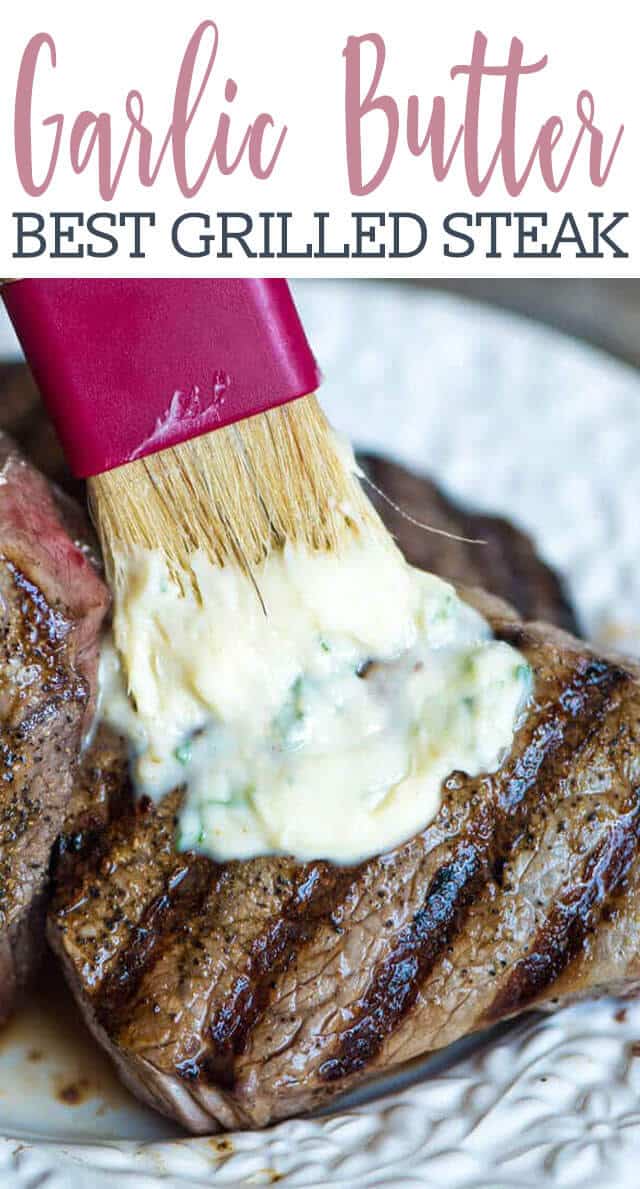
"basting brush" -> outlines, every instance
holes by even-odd
[[[249,573],[274,549],[289,541],[317,550],[337,550],[346,535],[367,531],[388,537],[314,396],[320,376],[285,280],[172,279],[26,280],[7,283],[2,290],[6,306],[75,475],[88,480],[89,502],[103,550],[107,574],[116,595],[129,558],[137,548],[162,551],[172,575],[184,590],[195,582],[190,560],[200,550],[215,564],[235,563]]]

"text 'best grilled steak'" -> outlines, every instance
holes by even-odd
[[[83,732],[90,723],[94,706],[99,631],[107,604],[107,592],[80,543],[74,543],[69,533],[78,531],[78,513],[58,500],[41,475],[18,455],[9,439],[0,433],[0,1020],[5,1018],[41,954],[44,943],[44,912],[51,847],[63,824]]]
[[[497,635],[521,648],[535,673],[535,701],[500,772],[471,780],[459,772],[448,779],[439,816],[421,834],[392,852],[349,869],[277,858],[217,864],[202,857],[175,854],[173,839],[179,794],[171,794],[158,808],[144,803],[106,830],[99,845],[63,866],[48,932],[91,1028],[113,1056],[125,1081],[144,1099],[195,1131],[260,1125],[320,1106],[367,1075],[452,1042],[464,1034],[539,1003],[613,990],[630,990],[640,979],[640,929],[638,918],[640,807],[640,687],[635,670],[599,657],[571,637],[547,625],[523,625],[504,605],[483,595],[468,595],[492,622]]]

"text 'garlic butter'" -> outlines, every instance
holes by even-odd
[[[497,769],[508,747],[531,690],[531,671],[516,649],[494,639],[487,623],[442,580],[411,568],[392,545],[355,536],[338,554],[314,553],[288,544],[253,571],[254,584],[234,566],[216,567],[198,554],[192,564],[203,599],[182,592],[169,576],[160,553],[139,551],[129,567],[114,619],[115,640],[106,641],[101,660],[101,715],[130,739],[135,790],[157,799],[181,784],[186,788],[177,837],[180,849],[197,849],[221,861],[276,852],[348,863],[388,850],[425,827],[439,809],[442,783],[454,769],[473,775]],[[118,655],[126,658],[129,695]]]

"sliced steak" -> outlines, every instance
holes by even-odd
[[[107,604],[107,592],[87,554],[86,541],[69,537],[70,507],[62,508],[45,480],[17,454],[9,439],[0,433],[0,1020],[5,1018],[39,958],[44,942],[44,904],[51,847],[63,823],[82,737],[93,712],[98,651],[98,635]],[[80,532],[80,523],[74,513],[73,533]]]
[[[535,672],[535,700],[499,773],[474,779],[455,772],[446,783],[440,814],[421,834],[389,853],[351,868],[274,858],[219,864],[191,854],[176,854],[173,845],[179,791],[156,807],[144,802],[106,829],[97,847],[61,867],[48,932],[91,1029],[113,1057],[125,1081],[140,1097],[195,1132],[264,1124],[318,1107],[370,1074],[449,1043],[464,1034],[534,1005],[640,984],[640,934],[635,886],[640,879],[640,684],[634,668],[598,656],[567,634],[542,624],[523,625],[504,605],[481,594],[467,596],[490,617],[497,635],[521,648]]]

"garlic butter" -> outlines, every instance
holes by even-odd
[[[473,775],[496,769],[509,745],[531,688],[531,672],[516,649],[494,639],[487,623],[444,581],[411,568],[389,542],[355,536],[338,554],[312,553],[293,544],[273,553],[253,572],[254,584],[236,566],[216,567],[198,554],[192,564],[203,599],[180,592],[157,552],[139,552],[131,562],[114,619],[114,637],[105,643],[101,661],[101,715],[129,738],[136,791],[158,799],[180,784],[186,787],[177,840],[180,849],[197,849],[221,861],[277,852],[349,863],[392,848],[424,827],[439,810],[442,783],[454,769]],[[126,658],[127,689],[120,657]]]

